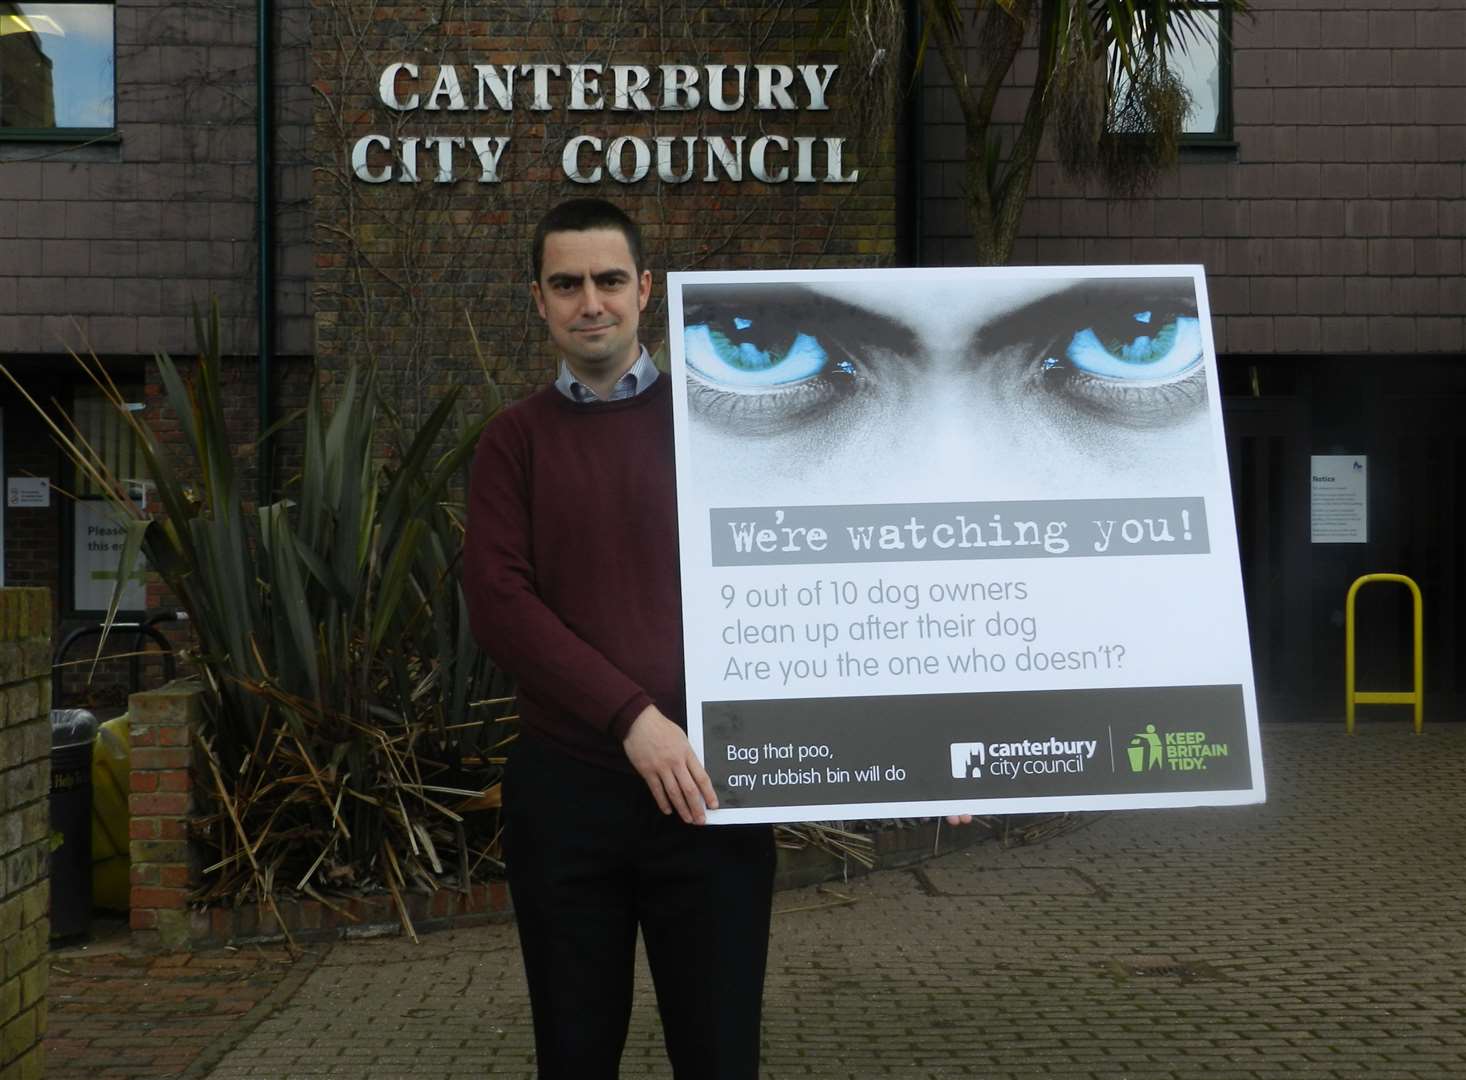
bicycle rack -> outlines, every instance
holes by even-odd
[[[165,681],[170,681],[176,676],[176,663],[172,644],[158,628],[158,623],[177,620],[180,615],[172,610],[152,614],[140,622],[113,622],[112,632],[131,632],[133,645],[129,659],[129,693],[136,693],[140,688],[142,655],[146,639],[159,646],[162,653]],[[105,629],[102,623],[94,623],[76,629],[67,634],[53,656],[52,677],[52,708],[61,707],[63,661],[75,643],[93,636],[100,637]]]
[[[1421,591],[1416,583],[1405,575],[1390,573],[1365,574],[1355,580],[1348,591],[1346,605],[1346,733],[1354,734],[1356,704],[1414,704],[1414,733],[1421,734],[1423,724],[1423,604]],[[1355,599],[1362,586],[1378,582],[1402,583],[1410,589],[1413,599],[1413,691],[1356,691],[1356,638]]]

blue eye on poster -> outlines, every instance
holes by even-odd
[[[1256,707],[1204,276],[1197,266],[719,272],[668,276],[690,737],[720,795],[715,823],[1234,804],[1264,800]]]

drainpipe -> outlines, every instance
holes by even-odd
[[[909,266],[924,266],[925,176],[924,77],[914,67],[923,32],[922,3],[918,0],[907,0],[907,37],[908,61],[912,71],[912,82],[906,98],[905,130],[908,134],[905,186],[905,227],[908,236],[907,253]]]
[[[266,442],[265,434],[272,422],[270,403],[273,350],[274,282],[272,220],[271,212],[273,200],[272,167],[273,67],[270,0],[257,0],[257,25],[256,36],[257,58],[257,193],[256,197],[258,366],[257,408],[259,435],[256,446],[258,490],[258,504],[264,506],[273,500],[272,449]]]

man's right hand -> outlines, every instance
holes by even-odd
[[[718,804],[710,779],[694,752],[684,730],[653,705],[644,709],[633,721],[623,742],[628,759],[647,784],[661,811],[665,814],[675,811],[684,822],[699,825],[706,824],[705,808],[716,809]]]

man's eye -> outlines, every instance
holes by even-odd
[[[1145,309],[1129,315],[1099,321],[1074,333],[1062,350],[1063,359],[1079,371],[1098,378],[1132,381],[1170,381],[1184,376],[1202,362],[1202,339],[1199,321],[1194,317]],[[1056,356],[1049,356],[1043,364],[1047,370],[1063,362]]]
[[[772,322],[734,314],[729,318],[686,325],[684,338],[686,362],[707,381],[725,387],[775,387],[798,383],[815,378],[825,371],[830,361],[829,353],[818,336],[802,329],[787,329]],[[853,375],[853,366],[846,361],[843,368]]]

